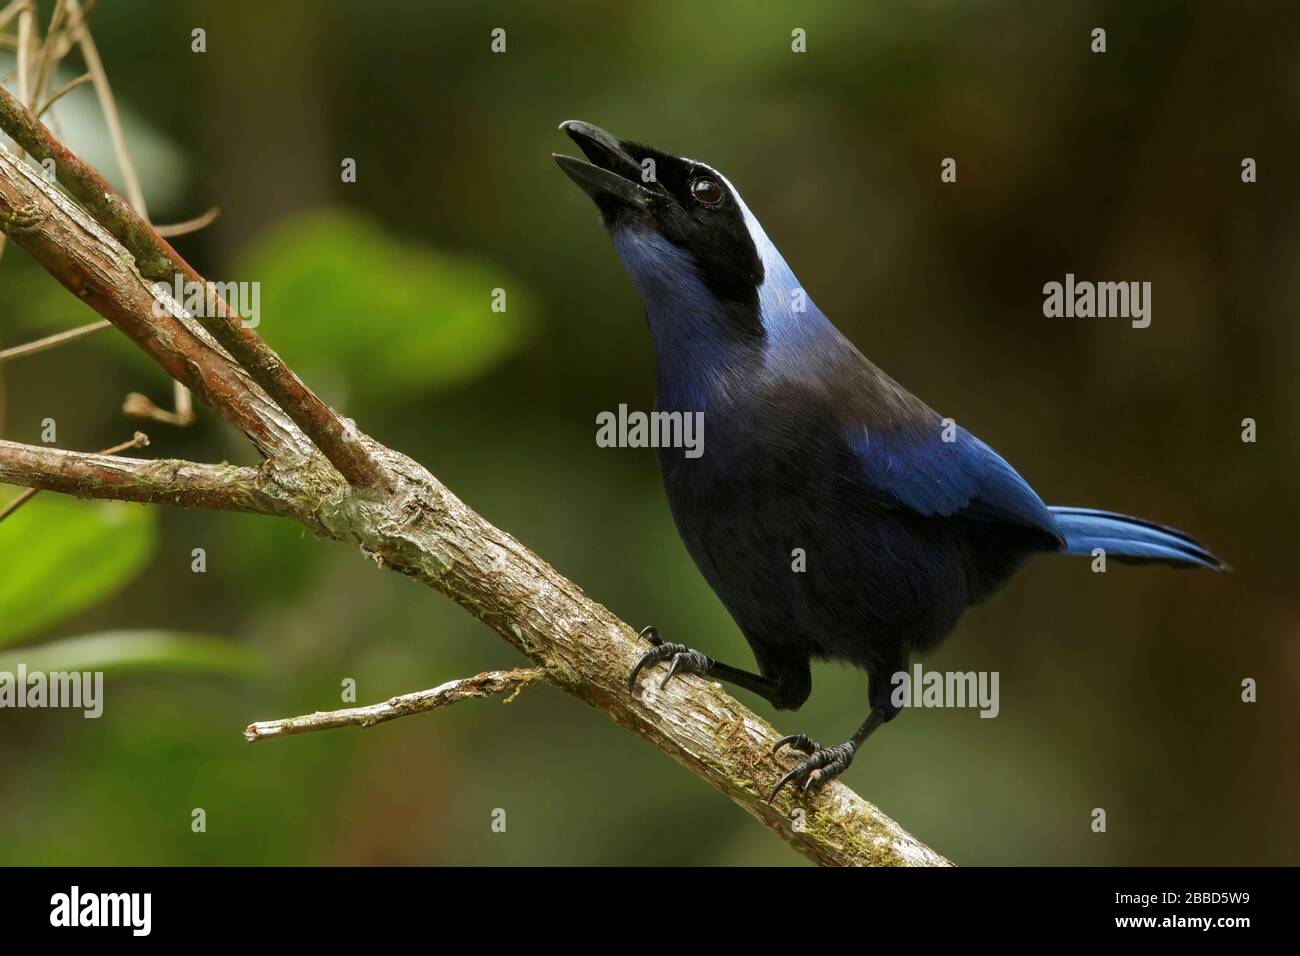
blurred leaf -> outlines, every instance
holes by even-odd
[[[239,674],[255,674],[261,663],[261,657],[253,650],[228,640],[203,635],[150,630],[104,632],[59,640],[8,651],[0,657],[0,670],[15,671],[21,661],[29,671],[101,671],[115,673],[161,670],[177,670]]]
[[[306,368],[305,379],[345,380],[361,399],[372,402],[400,399],[406,393],[453,385],[475,378],[519,347],[527,327],[522,315],[526,297],[520,285],[488,265],[447,257],[416,241],[392,237],[369,218],[344,210],[324,210],[304,214],[273,227],[246,251],[230,278],[261,283],[258,332],[296,368]],[[505,289],[507,312],[491,310],[493,289]]]
[[[11,643],[22,636],[63,619],[118,589],[137,574],[155,550],[157,536],[153,511],[142,506],[115,502],[89,502],[43,494],[0,523],[0,645]]]

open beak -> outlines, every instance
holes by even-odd
[[[596,126],[580,121],[566,121],[558,127],[573,139],[590,162],[559,154],[552,154],[561,169],[601,207],[612,200],[645,210],[656,194],[642,184],[640,166],[614,136]]]

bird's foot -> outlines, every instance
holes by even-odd
[[[712,659],[700,652],[691,649],[681,644],[664,642],[659,636],[656,628],[652,625],[642,629],[639,636],[650,642],[654,646],[643,654],[631,671],[628,682],[629,691],[634,692],[637,676],[646,667],[667,660],[672,660],[670,668],[660,684],[661,688],[680,672],[693,673],[703,676],[708,674],[714,663]]]
[[[842,773],[851,763],[858,746],[852,741],[829,748],[823,748],[804,734],[794,734],[781,738],[772,749],[773,756],[786,746],[808,755],[779,780],[768,799],[769,805],[788,783],[802,784],[800,788],[801,795],[808,795]]]

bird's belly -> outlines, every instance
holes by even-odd
[[[792,456],[748,456],[739,468],[733,458],[724,469],[706,457],[693,462],[680,461],[663,475],[676,524],[690,554],[758,654],[845,660],[870,669],[905,661],[910,650],[928,648],[946,636],[968,603],[960,546],[945,523],[878,507],[827,475],[836,472]]]

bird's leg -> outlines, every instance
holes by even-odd
[[[777,681],[722,663],[684,645],[666,642],[659,636],[656,628],[652,625],[642,629],[639,635],[653,645],[638,661],[631,671],[628,682],[629,691],[635,692],[636,678],[645,667],[668,660],[672,663],[660,686],[664,685],[679,673],[686,672],[725,681],[758,694],[780,708],[788,696],[786,689]]]
[[[808,755],[780,779],[769,797],[770,804],[787,783],[802,781],[801,794],[806,795],[842,773],[851,763],[857,749],[867,737],[896,713],[885,706],[876,705],[871,711],[867,718],[849,740],[842,744],[824,749],[805,734],[793,734],[781,738],[772,749],[774,755],[786,745]]]

